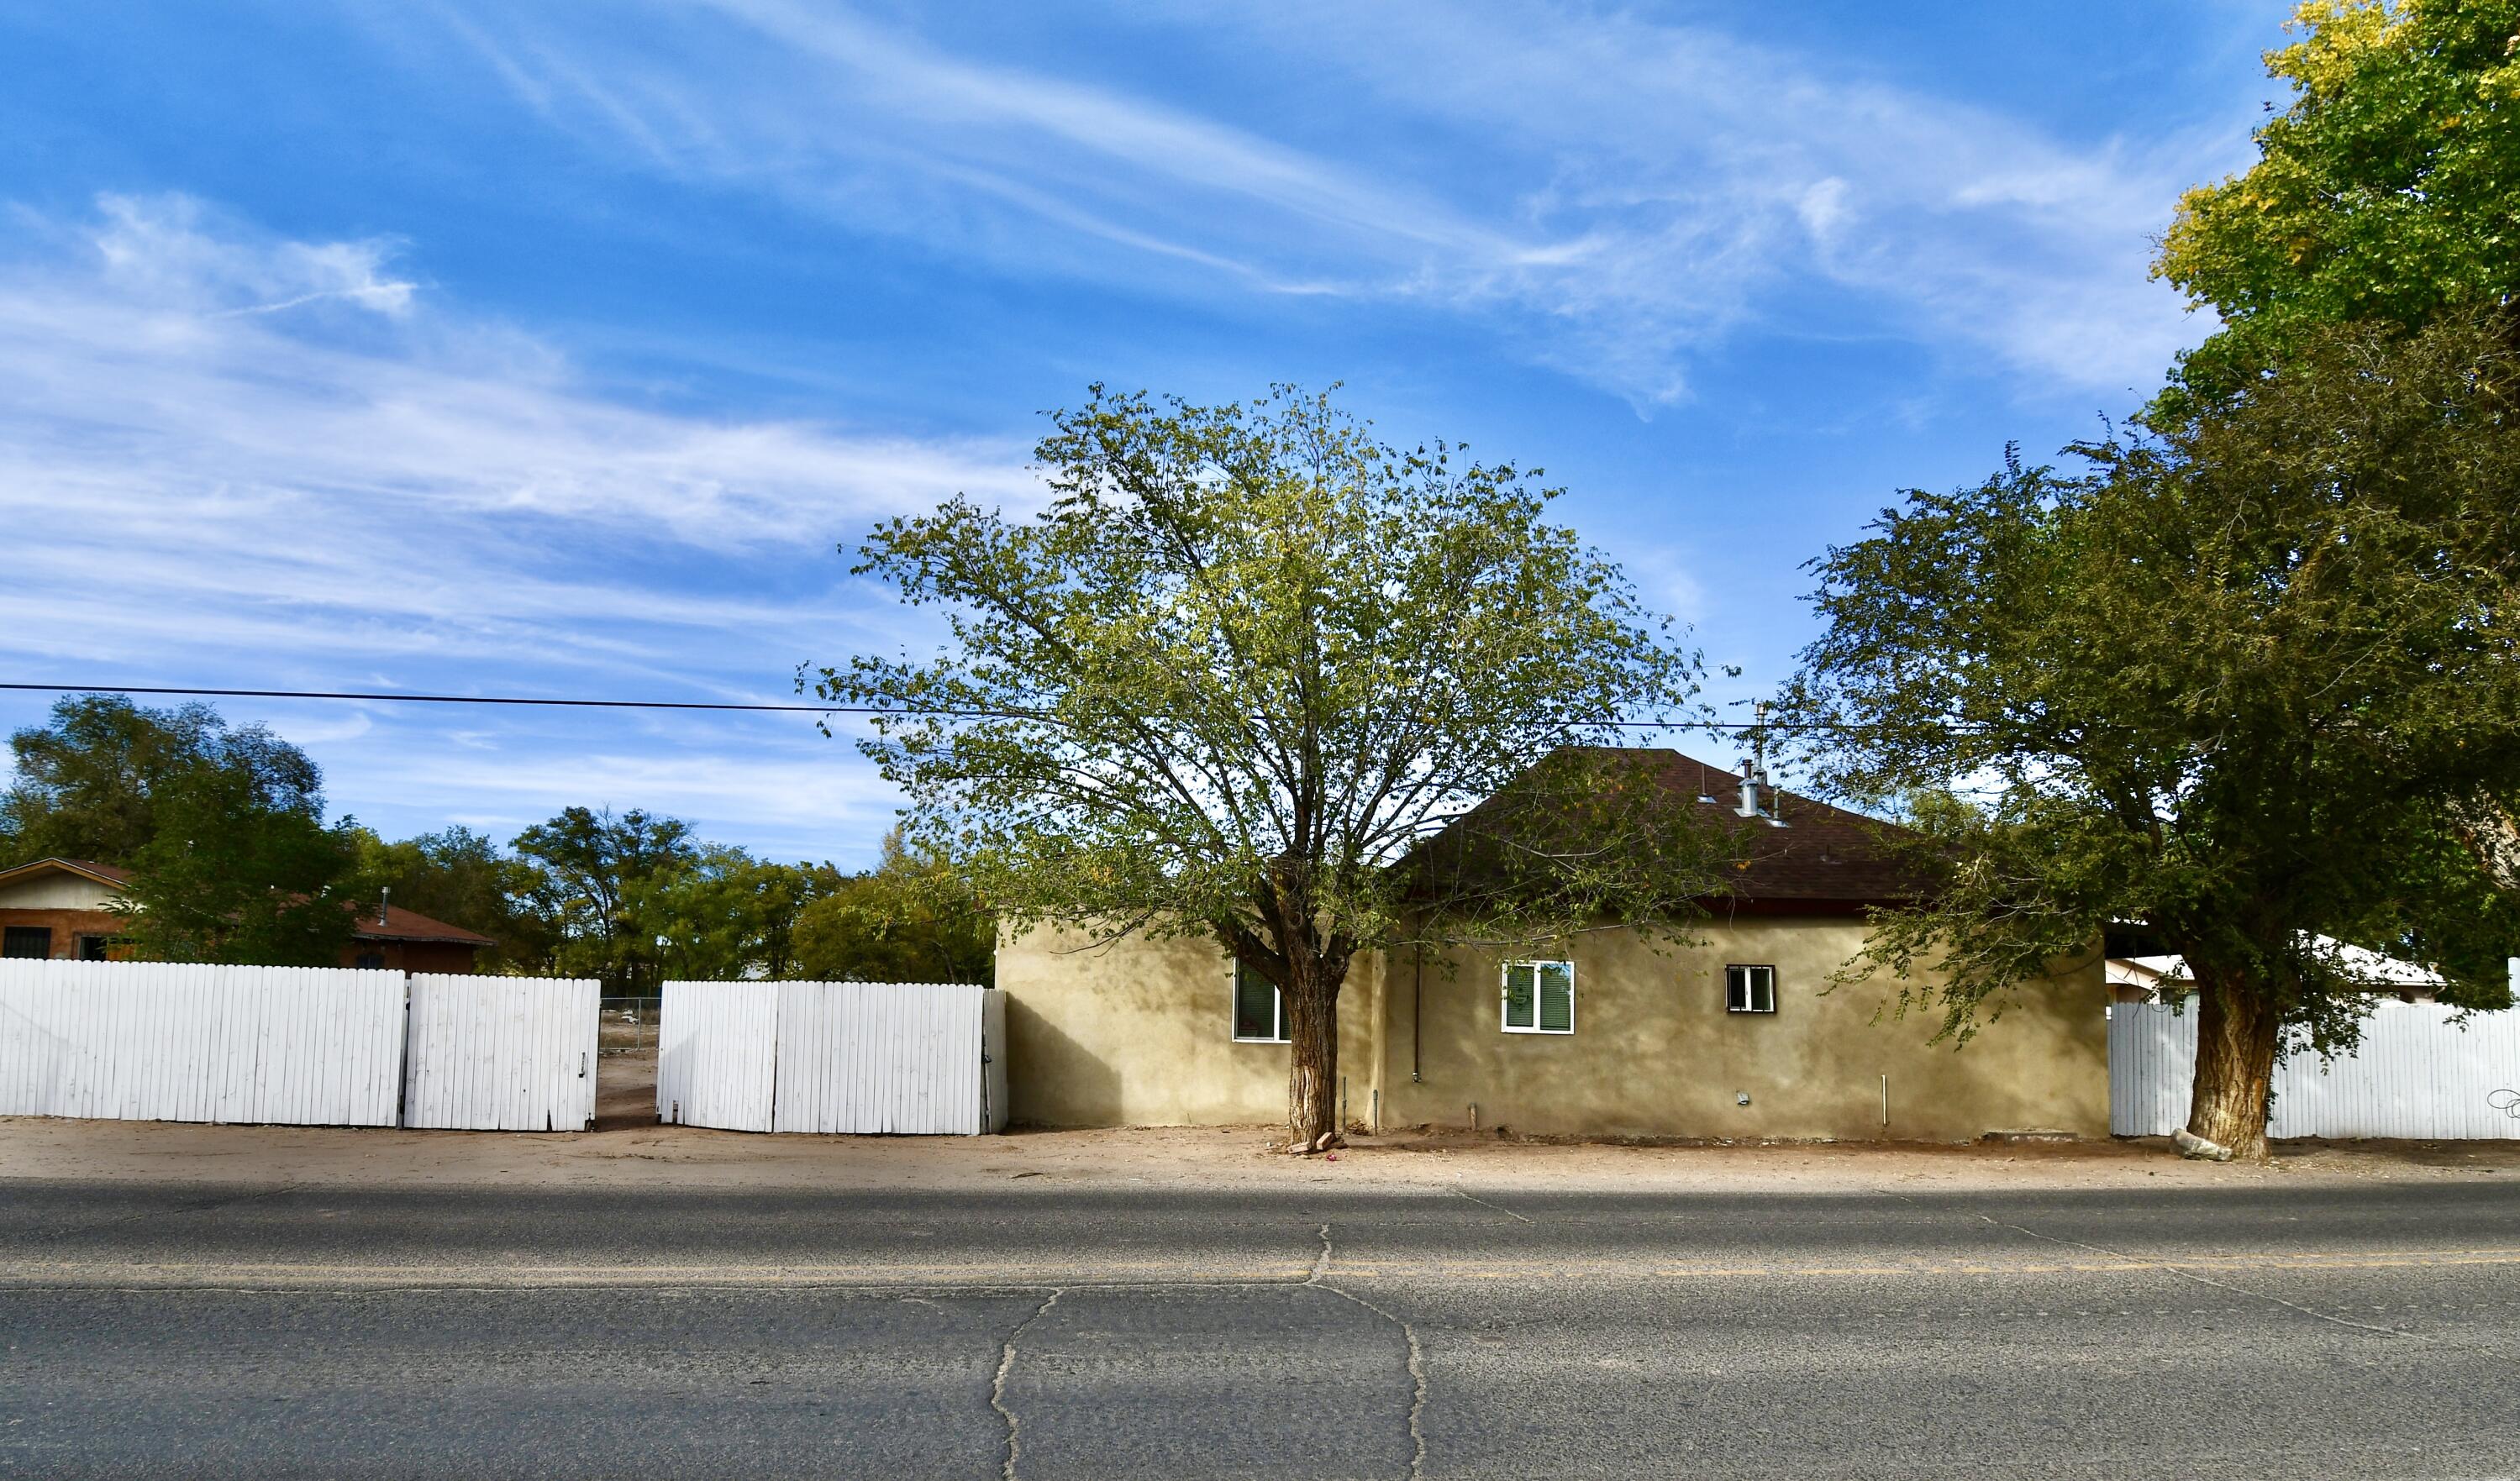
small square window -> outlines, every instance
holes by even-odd
[[[1777,1010],[1775,986],[1776,968],[1772,965],[1735,965],[1726,967],[1728,1011],[1739,1013],[1773,1013]]]
[[[1233,965],[1233,1037],[1238,1042],[1287,1042],[1282,990],[1260,974],[1237,961]]]
[[[1574,1031],[1574,969],[1571,962],[1511,962],[1504,965],[1502,991],[1502,1026],[1505,1032],[1569,1034]]]
[[[109,960],[110,937],[96,934],[83,934],[76,937],[77,959],[82,961],[101,962]]]

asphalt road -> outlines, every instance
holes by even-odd
[[[1491,1189],[1407,1193],[1083,1190],[1022,1181],[996,1194],[673,1193],[0,1183],[0,1475],[1206,1477],[1596,1476],[2453,1477],[2520,1474],[2520,1189],[2479,1181],[1996,1195],[1546,1195]]]

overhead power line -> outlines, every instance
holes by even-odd
[[[813,703],[784,703],[450,695],[401,693],[0,682],[0,691],[185,697],[211,697],[631,710],[927,716],[943,718],[1038,718],[1023,711],[990,709],[912,708]],[[1870,730],[1878,727],[1822,722],[1772,722],[1701,720],[1673,721],[1614,720],[1595,723],[1632,729],[1723,731]]]

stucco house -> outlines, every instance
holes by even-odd
[[[1912,895],[1913,884],[1878,846],[1879,824],[1800,796],[1766,791],[1745,819],[1741,776],[1667,750],[1631,752],[1651,767],[1664,804],[1732,823],[1735,887],[1688,928],[1694,944],[1649,943],[1631,927],[1598,928],[1549,953],[1410,950],[1360,956],[1340,997],[1339,1062],[1349,1124],[1504,1129],[1542,1136],[1969,1141],[1990,1133],[2048,1132],[2097,1138],[2108,1135],[2106,987],[2099,951],[2034,985],[1964,1047],[1931,1043],[1938,1015],[1894,1016],[1897,985],[1879,979],[1830,990],[1828,979],[1862,948],[1868,908]],[[1043,1126],[1260,1124],[1283,1120],[1289,1064],[1276,989],[1199,939],[1091,944],[1083,931],[1049,927],[1002,939],[995,982],[1007,992],[1012,1118]]]
[[[126,891],[131,877],[126,870],[90,861],[47,857],[0,872],[0,957],[107,960],[122,920],[112,907]],[[473,973],[477,951],[496,944],[493,938],[382,902],[374,909],[361,908],[352,941],[344,950],[341,965],[438,973]]]

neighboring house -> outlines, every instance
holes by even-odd
[[[1359,956],[1341,993],[1339,1065],[1350,1122],[1393,1126],[1420,1124],[1600,1137],[1963,1140],[1991,1133],[2043,1131],[2108,1135],[2106,991],[2098,953],[2033,984],[1964,1047],[1933,1042],[1939,1011],[1895,1015],[1896,983],[1877,979],[1831,990],[1828,980],[1864,944],[1867,909],[1912,896],[1915,886],[1879,849],[1877,823],[1799,796],[1769,795],[1755,820],[1740,817],[1738,775],[1666,750],[1638,753],[1654,767],[1670,806],[1699,810],[1732,830],[1736,885],[1689,928],[1697,944],[1649,946],[1632,927],[1596,929],[1550,953],[1401,951]],[[1012,1111],[1018,1122],[1058,1126],[1250,1124],[1283,1120],[1289,1068],[1277,991],[1203,941],[1128,939],[1096,949],[1080,931],[1047,928],[1002,941],[995,979],[1008,995]]]
[[[496,944],[496,939],[400,908],[382,904],[375,911],[362,910],[352,945],[344,954],[343,965],[385,968],[420,973],[469,974],[476,971],[476,953]]]
[[[42,859],[0,872],[0,956],[105,961],[123,921],[112,907],[127,890],[131,874],[116,867],[79,860]],[[492,938],[405,910],[381,904],[377,910],[361,910],[353,941],[344,951],[341,965],[436,973],[469,973],[475,970],[475,953],[496,943]]]
[[[2138,952],[2152,943],[2142,938],[2122,939],[2113,931],[2105,971],[2113,1001],[2128,1003],[2154,1002],[2169,997],[2186,998],[2196,990],[2182,955]],[[2408,1003],[2435,1001],[2445,979],[2436,970],[2319,935],[2316,941],[2376,996],[2391,996]],[[2121,954],[2122,947],[2137,948]]]
[[[123,892],[132,876],[125,870],[85,860],[44,859],[0,872],[0,956],[11,958],[54,958],[106,961],[109,944],[121,928],[121,919],[109,908]]]

